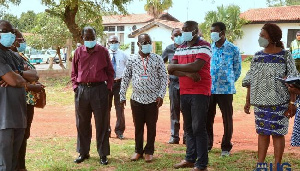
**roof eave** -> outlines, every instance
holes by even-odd
[[[249,21],[248,19],[249,23],[247,24],[263,24],[272,22],[273,23],[300,23],[300,20],[268,20],[254,21]]]

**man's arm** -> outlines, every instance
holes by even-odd
[[[161,58],[162,56],[162,58],[165,64],[166,62],[167,64],[168,58],[168,51],[167,53],[168,49],[167,47],[163,52]]]
[[[124,72],[122,78],[120,90],[119,95],[120,93],[120,101],[122,102],[126,101],[126,92],[129,85],[129,83],[132,77],[132,60],[128,59],[125,71]]]
[[[39,80],[39,77],[36,70],[25,70],[27,71],[23,71],[22,77],[29,82],[35,82]]]
[[[236,47],[234,54],[233,61],[233,67],[235,78],[235,80],[236,82],[239,78],[241,73],[241,56],[238,48]]]
[[[10,71],[8,72],[1,77],[3,81],[7,83],[9,85],[13,87],[24,87],[26,83],[26,81],[27,80],[23,79],[23,77],[13,71]]]
[[[110,52],[106,51],[106,58],[107,62],[106,73],[108,78],[107,83],[107,87],[109,90],[113,90],[112,89],[114,78],[115,71],[114,71],[110,58],[109,53]]]
[[[74,91],[78,86],[77,78],[78,74],[78,62],[77,64],[78,58],[78,53],[77,48],[74,54],[73,60],[72,61],[72,65],[71,78],[73,89]]]
[[[190,72],[176,71],[178,70],[172,71],[169,67],[171,67],[177,65],[181,65],[179,64],[178,64],[178,60],[172,60],[171,64],[168,65],[168,70],[168,71],[170,75],[174,75],[179,77],[183,77],[184,76],[188,77],[192,79],[196,82],[201,80],[201,78],[199,74],[197,73],[199,72]],[[170,73],[171,72],[173,73]]]
[[[205,61],[201,59],[196,59],[194,62],[186,64],[179,64],[173,65],[175,64],[170,64],[168,67],[169,74],[175,75],[173,74],[171,74],[175,71],[188,72],[199,72],[197,71],[201,70],[205,63]]]

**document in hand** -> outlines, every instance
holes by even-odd
[[[295,87],[300,89],[300,77],[298,76],[296,77],[289,77],[286,79],[280,78],[276,78],[279,80],[287,84],[291,84],[291,85],[295,86]]]

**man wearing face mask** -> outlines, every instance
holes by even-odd
[[[156,125],[158,117],[158,109],[162,106],[164,97],[166,92],[167,82],[167,75],[164,63],[161,57],[153,53],[151,53],[152,49],[152,42],[150,36],[147,34],[142,34],[138,36],[138,40],[137,44],[139,47],[139,53],[128,59],[128,61],[121,84],[120,97],[121,105],[123,108],[126,103],[126,92],[129,85],[130,80],[132,80],[132,90],[133,90],[130,102],[131,104],[132,113],[135,129],[135,153],[130,160],[134,161],[138,160],[142,158],[144,153],[145,162],[150,162],[153,160],[154,146],[156,134]],[[144,127],[145,123],[147,127],[147,144],[143,149]]]
[[[222,140],[221,147],[222,151],[221,156],[225,157],[230,155],[230,150],[232,149],[232,145],[231,140],[233,132],[233,105],[232,107],[233,96],[236,92],[235,83],[238,79],[241,73],[241,58],[238,47],[233,44],[227,40],[225,36],[226,28],[225,24],[221,22],[214,22],[211,27],[211,38],[213,42],[211,45],[212,49],[211,70],[212,84],[210,102],[208,113],[207,123],[208,143],[208,151],[212,150],[214,137],[213,132],[213,126],[214,120],[216,113],[216,105],[218,104],[222,114],[224,130],[224,134]]]
[[[76,123],[78,135],[77,138],[77,152],[80,154],[78,158],[73,161],[79,164],[90,157],[89,153],[92,134],[91,119],[93,113],[94,115],[96,131],[97,149],[100,159],[100,163],[104,165],[108,165],[107,155],[110,155],[109,139],[108,106],[108,94],[112,89],[114,77],[114,72],[109,55],[108,51],[105,47],[101,46],[96,43],[96,30],[92,27],[88,26],[83,28],[81,37],[85,44],[75,49],[74,58],[72,62],[72,69],[71,78],[75,95]]]
[[[120,106],[120,96],[119,92],[120,92],[121,79],[125,69],[128,57],[124,52],[119,49],[120,44],[119,43],[119,38],[115,35],[113,35],[109,37],[108,44],[111,61],[115,72],[113,85],[112,92],[109,93],[109,122],[107,123],[110,123],[110,116],[113,98],[114,98],[114,102],[116,113],[117,119],[114,132],[115,131],[117,138],[121,139],[121,140],[125,138],[123,134],[125,130],[125,123],[124,110],[125,109]]]
[[[185,42],[176,49],[174,57],[171,64],[168,67],[168,73],[179,77],[180,89],[180,94],[181,112],[182,110],[185,125],[186,137],[186,147],[187,147],[185,160],[183,160],[179,163],[174,165],[175,169],[181,168],[192,167],[194,171],[206,171],[208,162],[207,140],[206,121],[209,102],[209,97],[211,93],[211,84],[210,67],[211,51],[209,43],[199,37],[198,23],[194,21],[186,21],[183,26],[182,31],[182,35]]]
[[[0,20],[0,88],[0,106],[1,110],[0,121],[0,142],[1,146],[0,151],[0,157],[1,161],[0,170],[15,170],[17,165],[17,159],[18,153],[22,143],[26,126],[26,108],[25,89],[27,89],[26,81],[37,81],[38,77],[30,71],[24,71],[24,67],[18,58],[10,49],[16,38],[15,31],[13,27],[9,22],[4,20]]]
[[[171,144],[179,144],[180,139],[179,135],[180,125],[180,98],[179,85],[179,81],[178,77],[173,75],[169,75],[169,90],[170,110],[171,130],[171,135],[170,139],[168,143]],[[162,55],[162,57],[165,63],[168,61],[171,63],[174,56],[175,51],[177,47],[181,45],[184,42],[182,36],[181,29],[177,28],[174,28],[171,33],[171,39],[175,42],[167,46]],[[183,140],[183,144],[185,144],[185,134],[184,132]]]

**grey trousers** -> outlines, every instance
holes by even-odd
[[[109,93],[109,122],[107,123],[110,123],[110,118],[111,114],[112,102],[114,98],[114,103],[116,112],[116,116],[117,118],[115,127],[114,132],[115,130],[116,135],[121,135],[124,133],[125,129],[125,123],[124,108],[120,106],[120,93],[119,95],[120,89],[121,81],[113,83],[113,87],[112,92]]]
[[[75,103],[76,115],[77,139],[77,152],[83,155],[89,154],[92,135],[92,128],[91,121],[92,113],[94,114],[96,133],[97,149],[99,156],[106,156],[110,154],[109,136],[108,127],[108,94],[107,85],[103,83],[103,84],[91,87],[79,85],[75,93]]]
[[[23,128],[20,128],[16,129],[4,129],[0,130],[0,171],[13,171],[16,169],[17,165],[18,158],[17,158],[24,136],[25,129]]]

